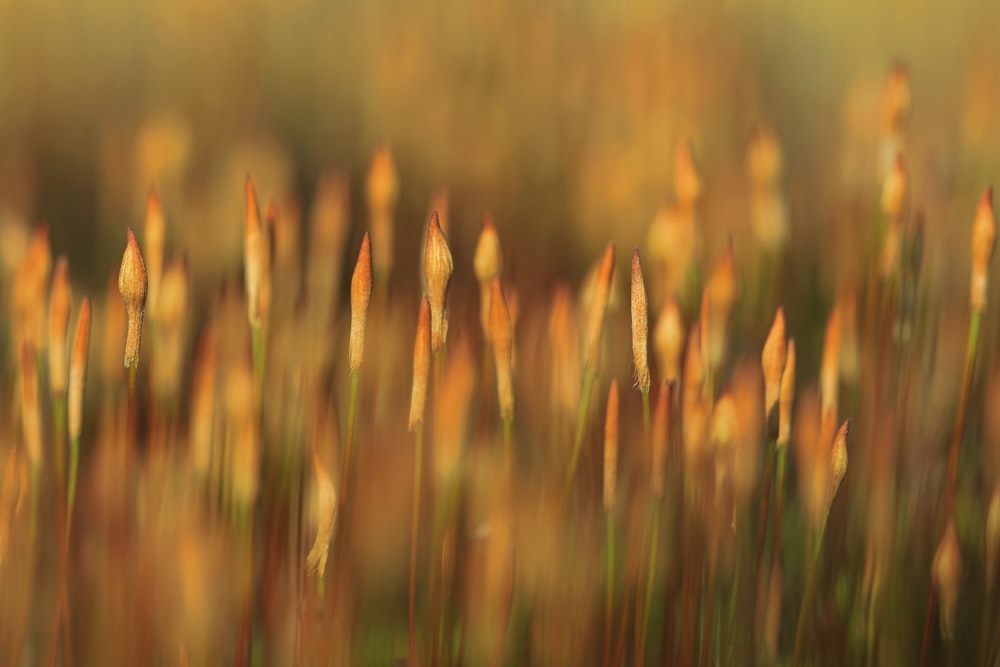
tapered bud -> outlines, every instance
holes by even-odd
[[[50,387],[53,394],[60,395],[66,391],[67,377],[67,334],[71,304],[71,293],[68,272],[68,262],[65,256],[61,256],[57,261],[53,277],[49,309],[49,343],[48,352]]]
[[[384,146],[374,154],[368,174],[367,187],[367,196],[371,221],[371,235],[373,247],[374,271],[381,276],[392,271],[394,257],[393,251],[394,243],[394,212],[398,196],[398,177],[391,151]]]
[[[973,225],[971,247],[972,255],[970,303],[973,310],[980,313],[984,310],[987,300],[987,294],[989,278],[989,270],[995,245],[996,235],[996,224],[994,216],[992,201],[992,186],[986,190],[981,199]]]
[[[762,352],[761,362],[765,384],[765,417],[769,437],[776,437],[778,429],[778,403],[780,395],[781,382],[786,360],[786,340],[785,333],[786,329],[783,308],[779,307],[770,331],[766,339]]]
[[[124,252],[119,273],[118,286],[126,310],[127,320],[127,329],[124,360],[125,367],[134,368],[138,365],[141,331],[147,292],[147,276],[143,259],[138,243],[130,227],[127,231],[127,245]]]
[[[719,450],[724,451],[731,450],[740,443],[740,426],[737,407],[733,396],[729,391],[725,391],[719,398],[713,410],[710,430],[711,440]]]
[[[450,281],[454,267],[452,255],[446,238],[440,226],[437,212],[432,214],[427,236],[424,263],[427,286],[427,294],[431,310],[431,331],[432,351],[437,352],[445,342],[447,328],[445,306]]]
[[[615,509],[616,501],[616,483],[618,463],[619,428],[619,408],[618,385],[616,379],[612,379],[608,395],[605,424],[604,441],[604,465],[603,504],[606,511],[610,512]]]
[[[367,232],[363,237],[359,254],[352,278],[351,285],[351,318],[349,348],[349,365],[352,373],[357,373],[360,368],[363,358],[368,311],[372,289],[372,261],[369,235]]]
[[[650,386],[650,373],[648,363],[648,304],[643,275],[638,249],[634,249],[632,254],[631,275],[631,323],[633,359],[635,367],[637,388],[644,394],[648,394]]]
[[[689,140],[680,143],[675,153],[674,171],[674,183],[675,195],[680,205],[689,206],[696,202],[700,196],[702,189],[701,179],[695,161],[693,147]]]
[[[949,641],[954,638],[955,624],[955,617],[958,594],[961,582],[961,574],[962,566],[960,548],[956,527],[953,519],[949,519],[945,532],[937,548],[932,565],[932,578],[940,601],[939,608],[939,616],[941,633],[944,638]]]
[[[494,278],[491,290],[490,341],[493,349],[497,378],[498,399],[502,418],[506,421],[513,419],[514,401],[512,370],[513,329],[503,290],[500,284],[499,278]]]
[[[751,140],[747,154],[747,170],[752,186],[759,189],[774,187],[781,179],[783,167],[783,159],[781,147],[776,136],[771,130],[764,128],[758,128]]]
[[[847,449],[847,441],[851,420],[847,419],[841,426],[834,439],[830,455],[830,490],[826,509],[828,513],[847,471],[848,460]]]
[[[685,334],[683,320],[679,306],[675,299],[671,298],[665,302],[660,312],[654,332],[655,344],[663,380],[673,381],[679,378],[681,369],[680,362],[684,348]]]
[[[484,334],[488,337],[490,305],[490,295],[493,278],[501,276],[502,258],[498,235],[490,214],[483,214],[482,228],[475,251],[473,264],[475,274],[480,286],[480,319]]]
[[[256,194],[252,179],[248,176],[246,181],[245,192],[246,205],[244,243],[244,272],[248,319],[251,326],[256,327],[262,325],[262,319],[260,298],[265,246]]]
[[[68,409],[68,431],[70,440],[78,440],[82,432],[83,397],[86,381],[88,362],[91,320],[91,306],[89,298],[84,298],[79,313],[73,343],[69,372]]]
[[[882,210],[885,216],[890,219],[895,219],[902,215],[904,206],[907,187],[906,171],[901,155],[898,155],[882,184],[881,201]]]
[[[409,430],[412,432],[421,427],[424,417],[431,352],[431,317],[429,300],[425,297],[421,299],[421,303],[415,340],[413,360],[413,378],[409,419]]]
[[[794,339],[789,339],[786,348],[786,358],[784,370],[782,374],[779,401],[779,426],[776,446],[780,448],[786,446],[790,440],[792,413],[794,397],[796,356]]]

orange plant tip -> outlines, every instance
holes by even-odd
[[[604,466],[603,503],[606,511],[613,511],[616,504],[616,484],[619,438],[619,400],[617,379],[612,379],[608,395],[605,424],[604,455]]]
[[[993,189],[990,185],[981,197],[973,224],[971,248],[972,253],[970,303],[974,311],[981,312],[985,309],[989,279],[989,272],[996,241],[996,225],[992,201]]]
[[[60,394],[66,390],[67,374],[67,348],[66,341],[71,305],[71,298],[68,270],[68,259],[64,256],[60,256],[56,264],[51,290],[49,308],[48,354],[50,383],[52,392]]]
[[[414,347],[413,364],[413,378],[409,419],[409,429],[412,433],[423,423],[425,408],[431,353],[431,338],[430,323],[431,319],[430,306],[428,299],[424,297],[421,301]]]
[[[363,358],[365,336],[368,312],[372,289],[372,265],[371,248],[369,234],[366,232],[362,240],[361,246],[351,282],[351,318],[349,348],[349,365],[352,373],[356,373],[360,368]]]
[[[773,429],[775,436],[777,428],[777,417],[776,410],[780,395],[781,382],[786,360],[786,325],[783,307],[779,307],[762,351],[761,361],[765,384],[765,418],[767,422],[769,432]]]
[[[631,276],[631,325],[633,360],[635,367],[637,388],[644,394],[648,394],[650,387],[650,373],[648,363],[648,302],[638,248],[634,248],[632,253]]]
[[[492,217],[487,213],[483,213],[482,227],[474,254],[473,266],[476,277],[480,284],[489,285],[490,281],[501,274],[502,258],[498,235]]]
[[[795,380],[796,352],[794,339],[790,338],[787,343],[786,350],[786,358],[784,370],[782,374],[779,399],[779,426],[776,446],[783,447],[787,445],[790,439]]]
[[[587,323],[584,333],[585,337],[584,341],[585,363],[589,369],[596,370],[600,347],[600,340],[609,299],[615,261],[615,243],[608,243],[597,274],[588,309]]]
[[[493,278],[491,290],[489,327],[490,335],[490,343],[493,349],[497,378],[498,399],[502,418],[508,421],[513,418],[514,402],[512,370],[513,336],[513,326],[506,300],[499,278]]]
[[[69,370],[68,409],[68,431],[71,439],[76,439],[80,437],[82,430],[83,394],[86,382],[91,322],[91,306],[90,299],[85,297],[82,302],[78,318],[74,337]]]

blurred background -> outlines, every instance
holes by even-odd
[[[141,223],[145,193],[152,182],[160,188],[175,250],[187,251],[194,277],[239,266],[242,181],[250,170],[267,198],[307,210],[319,173],[334,166],[350,175],[355,222],[364,222],[363,177],[373,150],[387,144],[394,152],[401,179],[400,245],[418,237],[432,191],[448,187],[458,254],[472,247],[481,211],[488,208],[504,229],[516,229],[526,264],[536,251],[553,273],[576,277],[613,231],[620,248],[640,243],[657,209],[669,199],[675,145],[690,137],[704,178],[706,240],[709,257],[729,233],[739,239],[747,219],[744,155],[753,128],[763,122],[775,130],[784,148],[793,245],[870,208],[880,180],[876,166],[879,103],[886,74],[896,58],[909,64],[914,103],[908,161],[912,188],[928,213],[930,248],[964,179],[981,192],[974,174],[996,167],[1000,124],[1000,54],[991,46],[1000,24],[996,3],[864,2],[785,3],[766,0],[723,2],[435,2],[280,0],[135,2],[127,0],[4,2],[0,10],[0,219],[51,223],[54,255],[73,247],[72,280],[97,288],[117,261],[124,225]],[[16,235],[0,245],[8,257],[20,257]]]

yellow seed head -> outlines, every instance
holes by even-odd
[[[306,559],[306,570],[316,576],[322,577],[325,571],[329,548],[337,514],[337,496],[334,485],[318,454],[314,453],[313,459],[315,478],[315,491],[317,519],[317,531],[315,539]]]
[[[265,245],[256,194],[252,179],[248,176],[246,181],[245,192],[246,206],[245,221],[244,246],[244,272],[248,319],[251,326],[256,327],[261,326],[262,320],[260,297]]]
[[[616,482],[618,462],[619,428],[619,407],[618,386],[616,378],[612,380],[609,390],[607,403],[604,438],[604,465],[603,504],[606,511],[610,512],[615,509],[616,501]]]
[[[68,273],[68,262],[65,256],[61,256],[57,261],[52,283],[49,308],[48,354],[50,385],[52,392],[57,395],[65,394],[67,382],[67,333],[72,299]]]
[[[635,367],[637,388],[644,394],[648,394],[650,386],[650,373],[648,363],[648,304],[643,275],[638,249],[633,249],[631,269],[631,323],[633,359]]]
[[[675,195],[679,204],[683,206],[691,206],[699,199],[702,189],[701,179],[695,161],[692,143],[687,140],[681,142],[676,149],[674,165],[674,183]]]
[[[785,365],[781,380],[779,403],[779,423],[778,436],[776,442],[776,447],[783,447],[787,445],[790,439],[793,402],[794,398],[795,372],[796,356],[794,339],[789,339],[787,344]]]
[[[474,272],[480,287],[480,320],[484,334],[488,340],[490,304],[490,295],[493,278],[501,276],[502,264],[502,258],[498,235],[490,214],[483,214],[482,228],[475,251],[473,263]]]
[[[847,447],[847,441],[851,420],[849,419],[842,424],[833,441],[830,457],[830,490],[827,505],[827,513],[835,497],[843,480],[846,475],[848,462]]]
[[[68,407],[68,431],[71,441],[79,438],[82,432],[83,398],[87,373],[91,322],[91,306],[89,298],[84,298],[78,316],[71,356],[69,372]]]
[[[553,405],[565,414],[574,414],[578,407],[581,381],[580,356],[580,335],[574,301],[568,287],[562,284],[555,287],[549,319],[549,346],[551,361],[551,393]]]
[[[761,362],[765,384],[765,418],[770,437],[777,436],[778,420],[777,408],[780,395],[781,382],[786,360],[786,329],[783,308],[779,307],[770,331],[766,339],[762,352]]]
[[[613,243],[609,243],[605,252],[594,283],[590,301],[588,305],[586,326],[584,330],[584,354],[585,366],[591,370],[596,372],[599,355],[601,335],[609,298],[615,260],[614,255],[615,248]]]
[[[730,391],[725,391],[719,398],[713,410],[710,429],[711,440],[720,451],[727,451],[732,449],[740,443],[740,427],[738,411],[733,395]]]
[[[932,577],[940,600],[939,615],[941,634],[945,639],[950,641],[954,635],[955,614],[958,594],[961,582],[961,574],[962,566],[960,548],[957,532],[954,520],[950,518],[944,534],[937,548],[932,565]]]
[[[391,151],[386,147],[382,147],[374,154],[368,174],[367,187],[367,196],[370,215],[374,268],[376,274],[383,275],[391,272],[394,257],[393,253],[394,239],[394,211],[398,197],[398,177]]]
[[[503,290],[499,278],[494,278],[491,289],[490,340],[493,349],[497,378],[497,385],[499,405],[502,418],[506,421],[513,420],[514,399],[512,371],[513,329]]]
[[[436,212],[432,214],[427,234],[424,264],[427,287],[427,295],[431,310],[431,333],[432,351],[437,352],[445,342],[447,328],[445,306],[450,281],[454,266],[451,252],[446,238],[440,225],[438,216]]]
[[[425,296],[421,302],[415,340],[413,360],[413,378],[409,419],[409,430],[412,432],[421,427],[424,417],[431,352],[431,322],[430,305],[428,300]]]
[[[752,186],[756,189],[764,189],[776,187],[782,177],[783,163],[783,157],[780,144],[776,136],[769,128],[759,128],[752,137],[747,154],[747,172]]]
[[[683,320],[679,306],[675,299],[669,298],[664,304],[660,312],[654,332],[655,344],[663,379],[669,381],[677,380],[680,376],[680,362],[684,347],[685,335]]]
[[[992,198],[992,186],[986,190],[981,198],[973,225],[971,247],[972,255],[970,303],[973,310],[980,313],[984,310],[987,300],[987,293],[989,278],[989,270],[992,259],[996,238],[996,224],[993,211]]]
[[[141,330],[147,293],[147,275],[142,255],[138,243],[130,227],[127,231],[127,244],[120,267],[118,285],[127,316],[127,329],[124,360],[124,364],[127,369],[138,365]]]
[[[352,373],[358,373],[363,359],[364,343],[368,312],[372,289],[372,260],[369,234],[365,232],[351,282],[351,318],[349,348],[349,365]]]
[[[908,66],[902,62],[895,62],[891,69],[884,88],[882,106],[884,129],[889,132],[895,133],[901,131],[910,111],[912,98]]]

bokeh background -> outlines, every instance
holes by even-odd
[[[690,137],[705,181],[708,255],[729,233],[739,237],[747,219],[743,157],[751,130],[761,122],[773,127],[784,144],[793,239],[815,248],[815,235],[869,212],[879,181],[875,162],[880,96],[888,67],[898,58],[909,64],[915,103],[908,154],[911,182],[928,214],[931,249],[950,218],[956,188],[982,189],[974,174],[996,167],[1000,125],[1000,53],[992,46],[1000,21],[996,3],[862,2],[789,3],[766,0],[723,2],[432,2],[283,0],[134,2],[127,0],[6,2],[0,3],[0,219],[50,222],[54,254],[74,248],[73,280],[101,286],[120,244],[122,224],[139,224],[148,185],[159,185],[177,250],[187,250],[194,275],[226,270],[218,256],[239,260],[240,182],[252,170],[265,198],[307,209],[321,170],[338,167],[351,176],[355,219],[364,221],[363,176],[373,150],[384,143],[393,149],[401,176],[401,244],[417,238],[433,190],[449,188],[457,247],[471,248],[482,209],[517,232],[524,263],[543,256],[552,273],[576,276],[613,229],[620,248],[640,243],[656,210],[669,197],[674,146]],[[17,258],[17,239],[7,239],[4,253]]]

